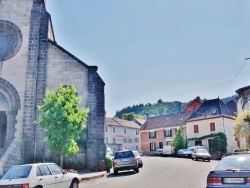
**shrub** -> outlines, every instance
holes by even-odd
[[[108,171],[110,171],[110,170],[113,166],[113,161],[110,155],[106,155],[105,164],[107,172]]]

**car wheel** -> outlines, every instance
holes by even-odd
[[[114,170],[114,175],[117,175],[118,174],[118,170]]]
[[[141,163],[140,166],[141,169],[143,167],[143,163]]]
[[[133,170],[137,173],[139,173],[139,168],[138,167]]]
[[[79,187],[78,184],[79,184],[77,180],[73,180],[70,186],[70,188],[78,188]]]
[[[198,159],[196,155],[195,159],[197,162]]]
[[[210,159],[208,159],[208,162],[210,162]]]

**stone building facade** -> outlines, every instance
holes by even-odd
[[[104,126],[105,122],[104,89],[105,84],[97,72],[97,67],[87,65],[62,47],[57,44],[54,34],[50,15],[46,10],[44,0],[0,0],[0,132],[0,176],[10,167],[17,164],[37,162],[43,158],[43,160],[52,160],[53,152],[46,150],[45,143],[44,133],[42,128],[34,125],[34,121],[38,118],[39,114],[37,110],[37,106],[42,104],[44,99],[46,90],[56,91],[59,85],[74,85],[77,89],[78,94],[82,99],[80,107],[87,107],[90,111],[87,123],[87,131],[83,132],[81,142],[81,151],[72,158],[69,157],[66,161],[70,161],[75,166],[93,171],[98,171],[98,162],[105,160]]]

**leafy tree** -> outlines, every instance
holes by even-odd
[[[135,118],[143,119],[143,117],[136,114],[132,112],[130,113],[126,113],[122,115],[122,119],[124,119],[130,121],[134,119]]]
[[[226,153],[227,151],[227,139],[225,134],[221,132],[217,134],[212,141],[212,151],[219,151],[223,153]]]
[[[174,149],[175,153],[176,152],[180,149],[186,148],[187,141],[183,131],[182,128],[179,128],[173,138],[172,145]]]
[[[47,146],[56,153],[60,155],[60,166],[63,167],[63,156],[72,155],[79,151],[79,148],[76,141],[80,139],[80,135],[85,127],[85,123],[87,120],[89,110],[86,108],[79,108],[78,106],[80,102],[80,97],[77,96],[77,92],[75,86],[64,86],[60,85],[56,93],[47,91],[46,96],[44,100],[44,104],[37,107],[41,113],[38,120],[35,124],[39,125],[45,129],[45,134],[48,139]]]
[[[247,143],[249,143],[250,141],[250,110],[245,110],[238,114],[238,116],[237,116],[234,124],[235,136],[235,137],[238,143],[238,147],[239,145],[239,140],[242,138],[246,139]],[[249,145],[246,146],[249,147]]]

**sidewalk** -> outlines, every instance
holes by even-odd
[[[99,172],[93,172],[79,173],[80,177],[80,181],[87,181],[92,179],[99,178],[106,176],[106,175],[110,173],[107,173],[106,171],[103,171]]]

